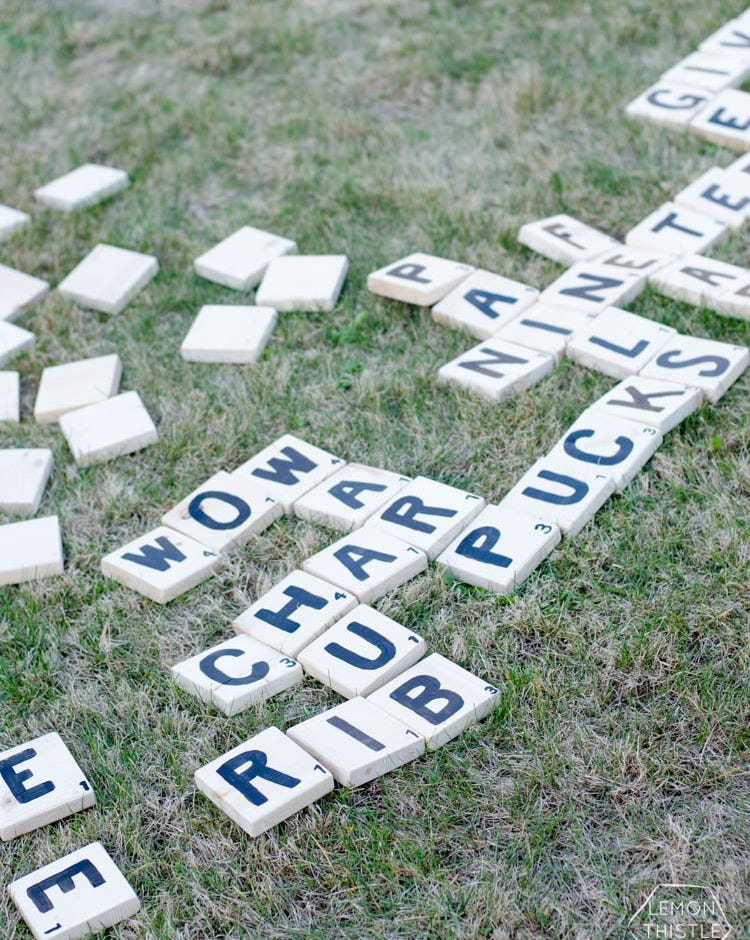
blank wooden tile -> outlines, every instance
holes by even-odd
[[[303,570],[338,586],[356,596],[361,603],[370,603],[425,570],[428,563],[427,555],[423,551],[388,534],[369,523],[349,535],[345,536],[303,562]]]
[[[219,554],[185,535],[164,526],[160,526],[105,556],[101,562],[101,573],[159,603],[167,603],[213,575],[223,560]]]
[[[425,749],[425,739],[367,699],[357,696],[288,729],[287,735],[327,767],[337,782],[348,787],[360,786],[399,767],[423,754]]]
[[[589,314],[568,308],[540,302],[534,304],[495,335],[494,340],[507,342],[550,355],[556,364],[562,361],[567,343],[574,333],[590,321]]]
[[[590,408],[583,412],[547,455],[551,461],[570,459],[573,465],[591,468],[612,478],[620,492],[631,482],[663,442],[663,434],[651,424],[638,424],[631,420],[617,418]]]
[[[0,319],[0,368],[23,351],[31,350],[35,344],[35,338],[34,334],[16,325]]]
[[[195,272],[202,277],[236,290],[245,291],[260,283],[270,261],[278,256],[297,252],[297,246],[294,241],[250,226],[243,226],[194,261]]]
[[[662,379],[700,387],[708,400],[716,403],[747,367],[750,356],[747,346],[736,346],[703,338],[677,334],[639,373],[646,377]]]
[[[9,887],[9,893],[36,940],[70,940],[95,934],[136,914],[140,908],[140,903],[132,888],[101,843],[95,842],[12,882]]]
[[[713,93],[689,86],[661,80],[654,85],[648,88],[626,106],[625,112],[630,117],[651,122],[678,130],[687,130],[690,121],[706,107],[711,99]]]
[[[664,435],[697,409],[703,403],[703,393],[699,388],[657,379],[650,379],[640,375],[629,377],[621,382],[595,402],[591,408],[609,415],[656,427]]]
[[[647,281],[646,275],[627,269],[614,271],[611,266],[600,266],[597,261],[579,263],[573,266],[542,291],[539,302],[555,306],[568,308],[594,316],[610,306],[625,306],[643,290]]]
[[[524,224],[519,231],[518,238],[519,242],[550,259],[571,266],[577,262],[590,260],[607,250],[616,243],[615,239],[596,229],[568,215],[562,214]]]
[[[594,465],[576,461],[558,452],[554,455],[548,455],[535,462],[499,503],[500,507],[558,527],[565,536],[573,537],[587,524],[616,489],[613,478]]]
[[[712,167],[676,195],[674,200],[677,204],[692,208],[724,222],[731,227],[737,229],[743,226],[750,217],[750,179],[717,167]]]
[[[63,573],[63,550],[58,516],[50,516],[0,526],[0,584],[14,584]]]
[[[619,379],[637,373],[666,343],[676,331],[672,328],[644,317],[611,306],[591,320],[588,325],[573,336],[567,346],[567,355],[579,364]]]
[[[337,302],[348,268],[348,258],[344,255],[293,255],[273,259],[269,264],[259,288],[256,297],[258,303],[282,311],[331,311]]]
[[[510,343],[499,337],[494,337],[479,344],[438,369],[438,382],[453,384],[493,401],[498,401],[507,395],[530,387],[554,369],[555,359],[550,355]]]
[[[19,422],[20,418],[20,377],[18,372],[10,371],[0,371],[0,421]]]
[[[536,288],[478,268],[432,308],[432,317],[439,324],[458,329],[463,329],[477,338],[486,339],[495,333],[535,302],[539,292]]]
[[[345,463],[342,459],[295,436],[287,433],[237,468],[234,473],[240,477],[247,476],[269,495],[281,502],[285,514],[294,516],[294,504],[298,498],[331,475]]]
[[[750,149],[750,94],[736,89],[726,89],[713,98],[709,105],[691,121],[690,130],[703,138],[736,151],[743,152]]]
[[[746,269],[701,255],[684,255],[653,274],[649,278],[649,283],[660,293],[671,298],[695,305],[716,309],[718,298],[727,291],[750,281],[750,272]]]
[[[627,233],[625,240],[627,245],[646,250],[679,256],[707,251],[730,231],[727,225],[704,214],[667,201]]]
[[[425,738],[428,749],[437,749],[489,714],[499,697],[497,688],[437,653],[433,653],[368,697],[368,701],[382,709]]]
[[[360,527],[381,507],[410,482],[410,478],[382,469],[356,464],[347,464],[297,500],[294,506],[295,516],[341,531],[348,532]]]
[[[54,423],[65,413],[106,399],[117,393],[123,366],[118,355],[112,354],[49,367],[43,369],[34,408],[34,417],[38,423]]]
[[[740,85],[750,74],[750,59],[735,59],[723,54],[720,55],[699,51],[692,53],[677,63],[660,77],[660,83],[673,83],[701,88],[706,91],[718,92],[726,88]]]
[[[0,753],[0,839],[6,841],[57,821],[69,815],[94,805],[95,799],[92,787],[60,736],[54,731]]]
[[[750,321],[750,270],[741,280],[724,289],[717,297],[711,297],[710,307],[721,315]]]
[[[283,514],[282,505],[245,477],[240,477],[220,471],[191,493],[163,516],[161,520],[164,525],[183,533],[218,552],[226,553],[232,551],[263,531]]]
[[[220,809],[249,835],[255,837],[312,804],[333,789],[334,781],[331,773],[306,751],[275,727],[269,727],[195,772],[195,785]]]
[[[610,270],[621,275],[630,272],[640,276],[650,277],[654,273],[677,258],[660,252],[646,251],[626,245],[619,245],[614,249],[597,258],[597,263],[604,270]]]
[[[184,360],[193,362],[248,363],[258,361],[277,322],[276,311],[269,307],[254,306],[208,305],[202,307],[181,345],[180,352]]]
[[[79,466],[88,466],[141,450],[158,440],[157,430],[137,392],[130,391],[62,415],[59,420],[61,430]]]
[[[457,580],[501,594],[512,594],[543,561],[562,538],[559,528],[513,512],[496,505],[488,505],[437,559],[438,564],[446,568]]]
[[[237,633],[244,633],[288,656],[294,657],[325,630],[358,604],[355,596],[324,580],[297,569],[264,594],[234,620],[232,625]]]
[[[51,450],[43,448],[31,449],[14,448],[0,450],[0,510],[10,513],[34,514],[39,507],[52,467],[53,459]]]
[[[213,704],[230,717],[300,683],[303,678],[302,668],[296,660],[283,655],[246,635],[238,635],[171,667],[173,678],[178,686],[209,704]]]
[[[49,289],[48,283],[41,279],[0,264],[0,320],[14,321],[29,307],[46,295]]]
[[[120,169],[94,164],[85,164],[36,190],[34,195],[38,201],[49,207],[64,211],[72,211],[96,204],[126,188],[129,184],[128,174]]]
[[[158,260],[154,257],[106,244],[98,244],[57,287],[61,295],[83,307],[113,315],[121,312],[158,272]]]
[[[739,18],[727,22],[699,44],[699,51],[722,56],[729,56],[746,60],[750,55],[750,27]]]
[[[4,205],[0,205],[0,242],[5,240],[30,223],[31,217],[26,213]]]
[[[482,497],[425,477],[418,476],[388,504],[374,515],[368,525],[406,542],[424,551],[430,560],[434,560],[463,528],[484,508],[485,502]]]
[[[370,274],[367,280],[367,286],[372,293],[396,300],[420,306],[431,306],[447,295],[473,272],[474,268],[468,265],[423,253],[414,253]]]
[[[423,638],[368,605],[359,605],[327,630],[300,653],[299,660],[305,672],[347,698],[368,694],[408,668],[423,656],[427,646]]]

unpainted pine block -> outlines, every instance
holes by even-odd
[[[58,516],[50,516],[0,526],[0,584],[14,584],[63,573],[63,550]]]
[[[485,502],[482,497],[419,475],[388,504],[373,516],[367,525],[402,540],[426,553],[429,560],[434,560],[463,528],[484,508]]]
[[[200,698],[203,702],[214,705],[230,717],[302,682],[303,675],[302,668],[297,661],[245,635],[238,635],[173,666],[171,671],[175,682],[182,689]]]
[[[241,465],[233,473],[239,477],[246,476],[266,493],[280,502],[286,515],[294,515],[294,505],[297,499],[342,467],[345,463],[342,459],[295,436],[286,434]]]
[[[35,338],[34,334],[16,325],[0,319],[0,367],[22,352],[33,348],[35,344]]]
[[[666,345],[641,371],[642,376],[700,387],[708,401],[716,403],[747,368],[750,357],[747,346],[737,346],[700,337],[687,336],[677,333]]]
[[[83,307],[112,315],[119,314],[154,277],[158,271],[158,262],[155,257],[105,244],[98,244],[57,287],[61,295]]]
[[[18,372],[10,371],[0,371],[0,421],[20,422],[20,377]]]
[[[438,558],[437,563],[447,569],[455,579],[500,594],[512,594],[544,560],[561,539],[559,528],[495,505],[488,505]]]
[[[348,258],[344,255],[292,255],[274,258],[269,264],[259,288],[256,297],[258,303],[282,311],[302,311],[307,312],[332,310],[338,300],[348,268]]]
[[[611,475],[605,473],[597,466],[577,461],[559,452],[549,454],[535,462],[499,503],[500,507],[558,527],[564,536],[573,537],[589,522],[615,490],[615,482]]]
[[[750,73],[750,59],[735,58],[725,55],[698,51],[692,53],[677,63],[660,77],[660,83],[685,85],[716,93],[730,87],[741,85]]]
[[[607,269],[623,274],[629,271],[648,278],[652,274],[673,261],[677,257],[659,252],[645,251],[626,245],[618,245],[618,247],[597,258],[597,264]]]
[[[0,753],[0,839],[6,841],[57,821],[71,814],[93,806],[95,799],[92,787],[60,736],[54,731]]]
[[[616,240],[595,228],[565,214],[562,214],[527,223],[520,228],[518,235],[519,242],[548,258],[566,265],[572,265],[578,262],[591,260],[616,244]]]
[[[300,518],[344,532],[349,532],[362,526],[374,513],[407,485],[411,479],[389,471],[360,464],[352,463],[342,467],[320,484],[301,496],[294,504],[294,513]]]
[[[330,772],[305,750],[275,727],[269,727],[194,773],[197,788],[249,835],[256,837],[315,802],[333,789],[334,781]]]
[[[750,179],[717,167],[713,167],[699,177],[676,195],[674,201],[678,204],[694,209],[724,222],[732,228],[737,229],[743,226],[750,217]]]
[[[666,202],[628,232],[625,239],[627,245],[646,250],[680,257],[689,254],[698,254],[708,250],[731,230],[725,223],[701,213],[672,202]]]
[[[250,226],[244,226],[197,258],[194,263],[195,272],[201,277],[239,291],[245,291],[260,283],[271,260],[279,256],[297,252],[297,246],[294,241]]]
[[[497,688],[437,653],[433,653],[370,695],[368,701],[387,712],[425,739],[427,749],[437,749],[489,714],[499,699]]]
[[[647,282],[646,275],[629,269],[614,271],[611,266],[602,266],[596,261],[579,263],[571,267],[540,293],[540,302],[554,306],[565,307],[590,315],[595,316],[610,306],[624,306],[634,299],[644,288]]]
[[[10,207],[0,204],[0,242],[5,240],[30,223],[31,218],[28,214]]]
[[[633,421],[607,415],[595,409],[589,408],[583,412],[548,454],[550,460],[569,458],[575,464],[583,465],[587,469],[592,468],[612,478],[618,491],[622,491],[636,476],[662,443],[663,435],[659,429],[649,424],[640,425]]]
[[[84,467],[103,462],[140,450],[155,442],[159,438],[156,428],[137,391],[129,391],[62,415],[59,420],[61,430],[78,465]]]
[[[38,510],[52,468],[53,458],[51,450],[44,448],[27,449],[12,448],[0,450],[0,510],[10,513],[24,513],[32,515]]]
[[[649,283],[662,295],[697,306],[716,309],[718,298],[724,293],[750,281],[750,271],[732,264],[696,254],[691,254],[675,260],[649,277]]]
[[[551,356],[557,365],[563,360],[567,343],[574,333],[589,322],[590,318],[587,313],[569,308],[538,302],[529,307],[526,311],[498,332],[493,339],[498,342],[507,342]]]
[[[713,93],[686,85],[661,80],[643,92],[627,105],[625,112],[629,117],[648,121],[680,131],[686,131],[692,119],[699,115],[712,99]]]
[[[72,940],[98,933],[136,914],[140,908],[140,903],[132,888],[111,857],[99,842],[95,842],[12,882],[9,887],[9,893],[36,940]]]
[[[425,749],[425,739],[366,698],[356,697],[342,703],[288,729],[287,736],[328,767],[337,783],[347,787],[357,787],[392,771],[423,754]]]
[[[246,477],[239,477],[221,470],[161,517],[162,524],[191,537],[217,552],[226,553],[246,543],[249,539],[263,531],[282,515],[283,511],[281,504]]]
[[[509,394],[529,388],[550,372],[556,364],[553,356],[516,345],[496,336],[479,344],[440,368],[438,372],[438,382],[453,384],[493,401],[498,401]]]
[[[363,527],[337,541],[304,561],[302,567],[304,571],[329,582],[352,594],[362,603],[369,604],[426,569],[428,562],[427,556],[424,552],[368,523]]]
[[[474,271],[473,267],[465,264],[423,253],[415,253],[405,257],[370,274],[367,280],[367,286],[372,293],[392,299],[419,306],[432,306],[448,294]]]
[[[699,46],[699,51],[716,55],[745,59],[750,58],[750,25],[742,18],[729,21],[708,37]]]
[[[93,404],[113,396],[118,391],[122,370],[122,365],[118,354],[112,354],[49,367],[43,370],[34,408],[34,416],[38,423],[55,423],[64,413]]]
[[[703,394],[701,389],[659,379],[649,379],[639,374],[626,378],[594,403],[590,409],[612,416],[655,427],[664,435],[700,407],[703,401]]]
[[[232,625],[237,633],[244,633],[290,657],[295,657],[310,643],[330,626],[358,604],[355,596],[322,579],[297,569],[263,595],[233,621]]]
[[[726,89],[718,94],[691,122],[690,130],[703,138],[736,151],[743,152],[750,149],[750,94],[736,89]]]
[[[0,320],[12,321],[22,314],[25,310],[46,295],[49,289],[48,282],[4,265],[0,264]]]
[[[711,308],[721,315],[750,321],[750,272],[746,271],[744,276],[741,280],[726,288],[716,297],[711,299]]]
[[[539,292],[536,288],[482,269],[476,269],[452,291],[438,302],[432,309],[432,317],[439,324],[458,329],[463,329],[479,339],[487,339],[537,300]]]
[[[97,204],[123,190],[130,184],[127,172],[117,168],[93,164],[85,164],[56,179],[35,191],[35,196],[38,201],[51,208],[68,212]]]
[[[105,556],[101,562],[101,573],[159,603],[167,603],[213,575],[221,564],[222,556],[191,538],[164,526],[160,526]]]
[[[422,637],[407,629],[399,623],[367,605],[359,605],[321,635],[301,652],[299,661],[305,671],[322,683],[347,698],[367,695],[415,663],[424,655],[426,644]]]
[[[637,373],[669,339],[675,333],[675,329],[641,316],[611,306],[591,320],[588,325],[573,336],[567,346],[567,355],[580,364],[616,378],[622,378]]]
[[[258,361],[277,322],[277,315],[274,309],[262,306],[206,305],[201,308],[180,347],[183,360],[192,362],[247,363]]]

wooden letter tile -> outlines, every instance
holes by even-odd
[[[566,265],[572,265],[580,261],[589,261],[616,244],[615,239],[588,225],[568,215],[562,214],[528,223],[521,227],[518,236],[519,242],[550,259]]]
[[[427,254],[415,253],[399,260],[369,275],[367,281],[368,289],[375,294],[419,306],[431,306],[451,292],[454,288],[468,277],[474,270],[471,266]]]
[[[709,249],[730,231],[726,224],[694,210],[668,202],[652,213],[627,233],[625,241],[627,245],[645,250],[678,256],[703,252]]]
[[[640,371],[642,376],[676,382],[701,388],[706,398],[715,403],[744,372],[750,358],[748,348],[744,346],[736,346],[703,338],[676,334],[656,356]]]
[[[567,347],[567,355],[580,364],[617,378],[635,374],[662,348],[676,331],[672,328],[649,319],[611,306],[590,321],[588,325],[573,336]]]
[[[382,506],[409,483],[410,479],[389,471],[359,464],[347,464],[320,484],[300,497],[294,504],[295,516],[344,532],[352,531],[360,527]]]
[[[487,339],[512,320],[535,301],[539,293],[537,289],[524,284],[478,268],[432,308],[433,319],[442,325],[465,330],[479,339]]]
[[[551,355],[522,347],[506,341],[498,336],[481,343],[440,368],[438,372],[438,381],[457,385],[473,393],[497,402],[510,393],[523,390],[535,384],[553,369],[555,361]]]
[[[609,415],[656,427],[664,435],[697,409],[703,403],[703,393],[699,388],[679,384],[659,379],[650,379],[640,375],[628,377],[591,405],[591,410],[599,411]]]

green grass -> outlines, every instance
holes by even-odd
[[[53,294],[22,321],[38,335],[36,352],[12,363],[22,371],[24,422],[0,432],[1,445],[51,446],[56,464],[40,513],[59,513],[65,539],[66,575],[0,591],[0,750],[57,728],[82,763],[98,795],[97,807],[0,847],[2,883],[98,838],[115,856],[144,903],[141,914],[111,932],[121,938],[624,938],[626,921],[658,882],[696,882],[714,886],[739,937],[750,921],[748,589],[750,528],[747,376],[672,432],[646,470],[575,539],[561,545],[511,600],[452,583],[433,567],[376,606],[425,636],[430,646],[498,684],[502,696],[494,716],[445,747],[363,788],[335,793],[267,835],[249,840],[192,787],[192,771],[272,723],[285,728],[338,700],[313,681],[230,720],[203,706],[169,682],[168,666],[229,635],[228,622],[252,600],[331,536],[298,520],[281,521],[234,557],[220,576],[162,609],[99,575],[100,557],[154,525],[161,513],[219,468],[231,469],[287,430],[349,459],[432,476],[496,500],[611,381],[566,362],[529,392],[495,406],[436,385],[436,369],[472,342],[433,323],[428,313],[373,297],[365,290],[366,273],[415,249],[442,254],[543,286],[561,269],[518,245],[514,235],[522,222],[566,210],[619,236],[701,171],[732,156],[708,144],[623,119],[627,101],[742,7],[740,2],[601,0],[591,3],[449,0],[163,0],[47,2],[6,0],[0,7],[0,199],[35,213],[32,227],[2,247],[0,261],[58,282],[98,240],[158,255],[161,274],[119,318],[81,312]],[[194,277],[191,259],[244,223],[295,238],[304,253],[346,252],[352,268],[333,314],[283,314],[261,363],[251,368],[184,364],[178,346],[201,303],[235,301],[239,295]],[[75,466],[56,428],[33,424],[31,410],[42,367],[114,351],[124,362],[123,388],[138,388],[159,425],[160,442],[142,453],[82,471]],[[132,173],[132,189],[103,205],[71,217],[35,208],[32,190],[86,159],[112,163]],[[750,341],[749,327],[645,292],[631,308],[689,332],[738,343]],[[29,936],[3,893],[0,932],[5,939]],[[716,254],[746,264],[747,233],[739,233]]]

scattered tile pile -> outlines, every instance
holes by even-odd
[[[750,150],[750,94],[736,89],[750,74],[750,9],[737,18],[728,22],[700,44],[698,51],[691,53],[661,76],[660,80],[641,94],[627,106],[626,113],[633,117],[650,121],[681,131],[688,130],[708,140],[738,151]]]

